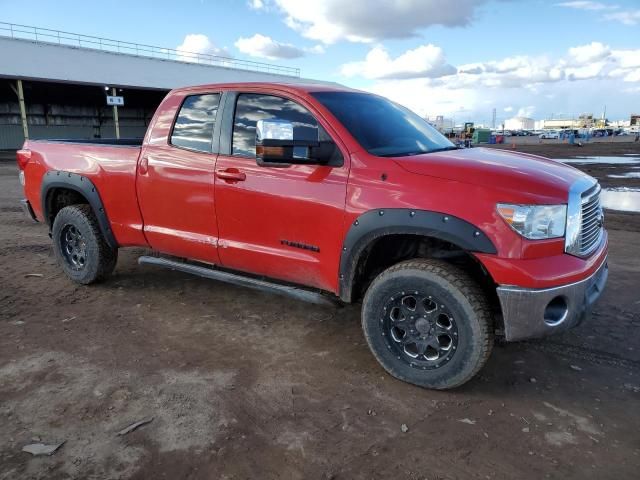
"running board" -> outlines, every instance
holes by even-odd
[[[138,260],[139,264],[155,265],[187,273],[206,278],[278,294],[287,296],[314,304],[335,306],[337,302],[332,300],[328,297],[319,293],[298,288],[235,274],[200,266],[159,257],[147,256],[141,256]]]

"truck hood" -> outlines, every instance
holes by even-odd
[[[512,190],[566,201],[568,191],[571,185],[585,174],[574,168],[553,160],[531,154],[484,148],[471,148],[404,157],[393,157],[394,161],[404,169],[412,173],[435,177],[498,189]]]

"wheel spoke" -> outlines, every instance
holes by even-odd
[[[420,340],[415,342],[417,351],[419,355],[424,355],[428,347],[428,342],[423,340]]]
[[[436,323],[434,326],[434,333],[436,336],[445,335],[450,336],[451,332],[451,328],[447,329],[442,327]]]
[[[398,359],[403,360],[415,368],[428,369],[439,368],[451,359],[457,344],[457,327],[451,314],[446,305],[437,297],[421,293],[416,289],[399,292],[390,298],[384,308],[384,314],[381,321],[386,332],[386,340],[390,349],[394,352]]]
[[[441,345],[437,336],[433,336],[427,340],[426,344],[435,350],[438,351],[442,350],[441,349]]]

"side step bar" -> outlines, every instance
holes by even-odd
[[[315,304],[336,306],[338,302],[332,301],[329,297],[316,292],[310,291],[295,287],[280,284],[226,272],[214,269],[159,257],[147,256],[141,256],[138,260],[139,264],[155,265],[191,274],[202,277],[260,290],[287,296],[300,300]]]

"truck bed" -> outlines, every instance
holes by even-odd
[[[37,217],[42,220],[42,201],[40,189],[43,175],[47,172],[65,172],[82,175],[91,181],[98,191],[102,200],[113,230],[114,236],[120,246],[146,244],[142,232],[142,220],[138,206],[135,187],[137,162],[142,148],[142,139],[111,139],[71,140],[62,139],[58,140],[27,140],[23,148],[31,150],[33,159],[25,169],[26,179],[25,190]]]

